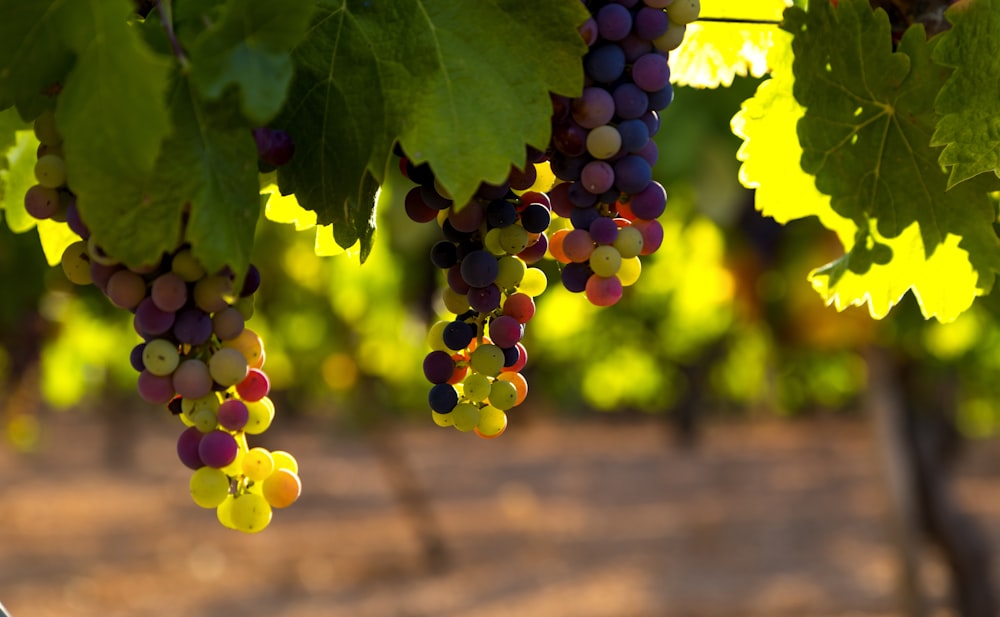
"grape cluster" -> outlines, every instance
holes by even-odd
[[[553,212],[570,221],[569,227],[552,232],[548,254],[562,264],[561,279],[566,290],[584,293],[590,302],[601,307],[614,304],[622,297],[623,287],[636,282],[642,269],[638,257],[656,252],[663,240],[663,229],[657,219],[664,211],[668,195],[662,185],[651,178],[658,153],[653,138],[661,127],[658,113],[673,101],[667,54],[681,43],[687,23],[696,19],[700,8],[698,0],[584,0],[592,15],[579,31],[590,48],[584,57],[585,88],[576,99],[553,95],[552,137],[547,157],[552,171],[561,182],[549,191]]]
[[[249,447],[246,436],[260,434],[270,426],[276,411],[269,397],[270,381],[263,369],[265,354],[261,337],[244,324],[253,314],[253,297],[260,284],[260,273],[252,264],[239,286],[231,270],[207,273],[185,244],[146,267],[126,267],[101,249],[81,219],[71,190],[66,184],[65,164],[61,152],[61,139],[51,112],[37,117],[34,126],[40,144],[35,170],[38,183],[25,193],[25,208],[34,218],[64,221],[80,239],[68,246],[62,257],[62,267],[69,281],[81,285],[93,284],[117,307],[132,312],[134,329],[143,341],[131,349],[131,364],[138,372],[137,393],[147,402],[166,405],[185,425],[176,445],[181,462],[194,471],[189,484],[192,498],[200,507],[215,508],[222,525],[252,534],[269,525],[273,508],[288,507],[302,492],[297,463],[290,453]]]
[[[414,165],[397,146],[401,172],[417,184],[405,196],[405,210],[411,220],[422,223],[437,221],[445,238],[432,246],[429,260],[447,274],[442,304],[456,318],[432,324],[427,338],[431,350],[422,364],[425,376],[432,385],[428,398],[435,424],[495,437],[506,429],[506,411],[524,401],[528,384],[520,372],[528,359],[521,338],[535,310],[534,298],[544,291],[547,281],[541,269],[529,267],[547,256],[561,263],[560,280],[568,291],[583,292],[592,305],[609,306],[621,299],[623,288],[636,282],[642,269],[638,257],[656,252],[663,240],[663,229],[657,219],[665,209],[667,197],[664,187],[651,178],[658,151],[652,139],[660,125],[658,113],[673,100],[667,54],[681,43],[687,24],[695,19],[700,8],[698,0],[582,0],[592,15],[579,31],[590,48],[584,58],[585,88],[578,98],[553,95],[552,137],[545,153],[529,148],[523,168],[512,167],[504,185],[482,184],[468,204],[454,204],[426,164]],[[551,173],[551,182],[539,177],[540,168]]]
[[[514,169],[503,185],[482,184],[471,201],[458,209],[438,183],[427,165],[414,165],[404,157],[400,160],[403,173],[418,184],[407,193],[404,206],[409,217],[416,222],[439,222],[444,238],[435,243],[430,250],[430,261],[446,273],[447,285],[441,295],[445,308],[456,316],[452,321],[439,321],[429,329],[428,340],[431,350],[423,362],[424,375],[432,385],[428,398],[434,423],[489,438],[502,434],[507,427],[507,411],[522,403],[527,393],[527,381],[521,373],[527,361],[527,352],[521,341],[526,325],[535,313],[534,297],[543,292],[548,282],[542,270],[528,266],[542,259],[548,244],[544,233],[551,220],[549,199],[543,192],[525,191],[535,183],[534,166],[527,165],[527,173]]]

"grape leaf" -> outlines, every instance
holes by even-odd
[[[23,196],[31,185],[35,184],[34,167],[37,158],[36,153],[39,143],[31,129],[16,131],[14,144],[5,153],[7,168],[0,171],[0,188],[3,198],[0,202],[8,226],[14,233],[22,233],[35,227],[37,221],[25,211]]]
[[[554,0],[543,3],[502,0],[457,3],[452,0],[401,0],[389,3],[360,0],[322,0],[308,36],[295,52],[296,69],[286,109],[272,125],[287,129],[297,147],[292,161],[277,171],[282,194],[295,193],[301,206],[317,212],[319,224],[346,222],[353,226],[365,220],[371,191],[366,189],[366,173],[380,183],[390,162],[392,145],[398,140],[412,160],[429,162],[446,190],[461,204],[469,199],[482,179],[500,183],[513,165],[525,165],[525,143],[544,149],[550,134],[550,91],[574,96],[583,87],[581,58],[587,49],[575,29],[588,15],[577,0]],[[344,242],[354,235],[341,228]]]
[[[230,0],[221,18],[207,29],[200,31],[188,47],[191,64],[191,80],[204,98],[218,99],[226,87],[236,84],[242,92],[241,107],[244,115],[257,125],[264,125],[276,115],[284,102],[293,74],[291,51],[305,34],[315,5],[314,0],[286,0],[280,3],[269,0]]]
[[[228,265],[239,275],[245,272],[249,263],[256,228],[263,202],[259,189],[256,146],[249,130],[230,121],[232,106],[228,100],[208,103],[201,100],[186,81],[180,80],[170,100],[174,131],[164,144],[153,177],[153,190],[147,192],[155,209],[161,207],[165,211],[189,209],[189,217],[185,230],[185,239],[191,243],[193,254],[209,272],[215,272]]]
[[[831,196],[833,210],[856,223],[864,238],[872,221],[875,241],[874,250],[866,250],[867,242],[857,242],[847,266],[861,275],[875,263],[912,259],[912,249],[897,256],[876,238],[895,238],[916,223],[925,260],[939,250],[954,250],[952,235],[960,237],[959,246],[978,275],[977,284],[971,289],[956,288],[957,282],[945,281],[937,289],[950,288],[950,293],[980,295],[991,288],[1000,262],[1000,244],[991,226],[995,216],[987,195],[993,183],[969,182],[946,192],[947,178],[937,161],[937,154],[930,146],[930,135],[937,118],[932,103],[950,70],[932,63],[930,55],[939,38],[928,41],[922,27],[910,27],[893,53],[888,19],[884,11],[873,11],[865,0],[842,0],[836,10],[825,2],[811,1],[808,13],[792,8],[786,12],[786,28],[793,32],[795,97],[807,109],[797,128],[803,149],[802,168],[816,175],[817,188]],[[934,292],[922,294],[924,314],[946,319],[934,306],[961,306],[964,302],[949,302]],[[843,269],[832,269],[824,273],[831,277],[828,288],[833,288]]]
[[[774,37],[780,35],[776,24],[763,24],[703,21],[688,23],[682,44],[670,54],[671,81],[678,85],[702,88],[714,88],[720,86],[730,86],[737,75],[759,77],[767,73],[766,55]],[[759,0],[753,3],[740,0],[702,0],[701,5],[701,15],[707,17],[756,20],[780,20],[783,9],[791,4],[790,0]]]
[[[803,150],[797,139],[796,128],[806,111],[792,96],[795,81],[788,35],[775,36],[767,61],[772,68],[771,78],[761,84],[753,97],[744,103],[732,123],[734,133],[745,140],[737,155],[742,162],[739,179],[745,186],[756,189],[756,205],[761,212],[782,222],[815,215],[824,226],[836,232],[847,251],[844,257],[813,271],[810,276],[813,287],[840,311],[851,305],[867,305],[873,318],[883,318],[908,290],[912,289],[925,316],[949,322],[970,306],[983,287],[966,250],[958,246],[961,238],[979,237],[982,252],[989,253],[994,243],[974,225],[982,225],[986,218],[981,206],[970,206],[981,217],[967,228],[953,219],[943,242],[927,254],[918,225],[912,224],[895,238],[879,235],[874,217],[862,216],[859,222],[845,218],[832,209],[830,196],[818,192],[812,176],[804,172],[799,164]],[[915,33],[902,49],[925,45]],[[944,194],[943,181],[936,187],[939,194]],[[972,203],[979,203],[978,196],[969,194]]]
[[[932,146],[945,146],[939,160],[942,165],[952,169],[947,183],[949,188],[980,173],[991,171],[1000,176],[1000,62],[996,62],[1000,54],[1000,0],[971,0],[953,5],[946,14],[953,27],[941,35],[941,40],[933,52],[934,61],[956,69],[940,91],[935,102],[935,108],[943,116],[939,121],[932,137]]]
[[[0,0],[0,69],[0,110],[15,105],[23,118],[32,119],[52,103],[51,98],[44,94],[55,84],[61,81],[73,62],[73,53],[61,34],[74,0],[34,0],[27,2],[20,0]]]

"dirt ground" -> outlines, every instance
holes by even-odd
[[[400,508],[371,444],[358,434],[339,434],[323,424],[303,422],[270,431],[265,446],[293,451],[300,460],[305,493],[297,505],[277,513],[269,529],[250,537],[220,527],[212,511],[197,508],[187,494],[188,475],[173,451],[179,425],[168,419],[143,422],[135,437],[140,456],[134,468],[110,468],[105,462],[105,432],[86,418],[65,414],[47,418],[44,446],[32,457],[0,449],[0,598],[14,617],[495,617],[879,617],[899,614],[893,597],[894,557],[885,522],[886,499],[869,427],[862,418],[711,424],[699,448],[690,452],[673,446],[663,425],[654,421],[560,423],[538,420],[514,427],[501,439],[489,441],[433,427],[408,428],[398,435],[411,467],[428,491],[447,547],[448,565],[439,571],[426,566],[416,528]],[[1000,443],[980,443],[972,448],[961,469],[961,496],[1000,547]],[[940,605],[944,595],[942,570],[930,558],[924,576],[928,594]]]

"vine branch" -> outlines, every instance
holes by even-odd
[[[182,68],[186,70],[189,64],[173,28],[172,7],[172,0],[162,0],[156,5],[166,34],[169,40],[174,53],[180,63]]]

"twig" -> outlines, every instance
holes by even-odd
[[[699,17],[696,21],[703,22],[728,23],[741,24],[777,25],[781,24],[782,20],[755,19],[751,18],[736,18],[714,17]]]
[[[175,55],[176,55],[183,69],[188,68],[188,61],[174,31],[172,21],[172,0],[162,0],[158,3],[157,7],[164,29],[170,42]]]

